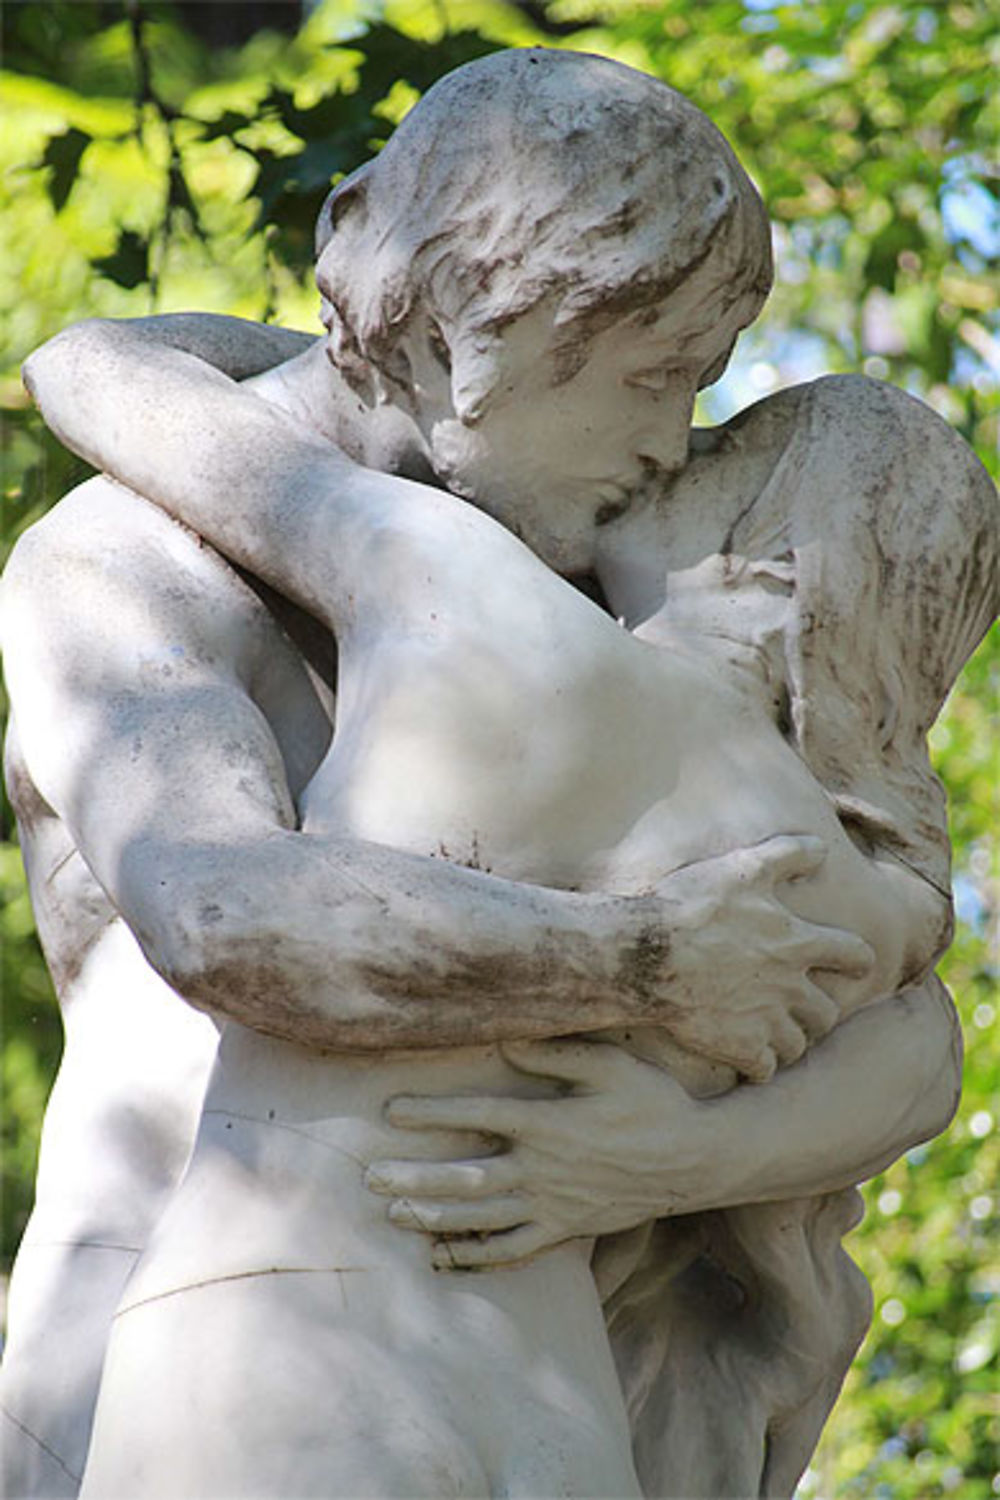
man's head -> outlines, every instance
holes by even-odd
[[[496,510],[501,496],[526,488],[537,496],[597,494],[606,508],[646,470],[673,470],[682,462],[695,389],[720,375],[738,331],[754,318],[771,284],[769,233],[763,206],[728,146],[704,115],[664,84],[600,57],[528,48],[500,53],[458,70],[437,84],[403,122],[379,157],[333,191],[320,221],[317,278],[325,300],[332,356],[352,384],[373,398],[375,386],[412,411],[426,438],[435,467],[453,488]],[[580,390],[591,364],[607,413],[608,432],[596,432],[590,413],[599,393]],[[519,530],[518,517],[500,516]]]

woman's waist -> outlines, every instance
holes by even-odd
[[[241,1148],[247,1163],[274,1163],[279,1172],[307,1171],[310,1179],[339,1183],[346,1171],[363,1172],[376,1159],[453,1159],[494,1154],[497,1139],[474,1132],[398,1129],[389,1122],[388,1105],[402,1095],[433,1097],[480,1096],[550,1100],[561,1093],[557,1083],[512,1067],[497,1044],[449,1048],[316,1053],[230,1023],[223,1031],[215,1068],[208,1087],[195,1157],[203,1157],[208,1149],[230,1155],[248,1132],[255,1145]],[[612,1043],[664,1069],[694,1095],[716,1094],[733,1085],[732,1073],[686,1052],[659,1027],[635,1027],[595,1035],[592,1040]]]
[[[362,1156],[391,1142],[403,1146],[412,1134],[391,1129],[386,1118],[386,1105],[399,1094],[437,1095],[486,1094],[526,1097],[552,1097],[556,1090],[552,1082],[528,1076],[512,1067],[495,1044],[447,1048],[344,1052],[308,1050],[231,1023],[223,1032],[216,1064],[205,1098],[205,1117],[221,1112],[301,1134],[321,1144],[338,1145]]]
[[[158,1223],[122,1305],[132,1305],[215,1282],[287,1275],[358,1275],[376,1299],[416,1292],[439,1279],[432,1266],[432,1236],[395,1226],[388,1217],[389,1200],[371,1191],[365,1178],[369,1164],[379,1159],[466,1159],[491,1153],[497,1146],[480,1136],[450,1132],[402,1132],[355,1114],[325,1120],[321,1131],[279,1117],[261,1119],[210,1106],[206,1111],[187,1172]],[[588,1254],[577,1245],[568,1258],[587,1264]]]
[[[372,1162],[389,1159],[456,1160],[494,1154],[498,1141],[472,1132],[402,1130],[391,1125],[385,1115],[388,1101],[403,1093],[434,1095],[486,1093],[552,1096],[553,1084],[514,1072],[494,1047],[373,1055],[316,1054],[231,1026],[224,1033],[189,1166],[155,1234],[159,1254],[171,1244],[170,1259],[188,1260],[184,1245],[197,1243],[200,1260],[248,1269],[253,1265],[338,1265],[360,1252],[396,1262],[415,1237],[393,1229],[386,1218],[387,1200],[368,1191],[364,1177]]]
[[[388,1202],[365,1186],[367,1165],[381,1156],[405,1156],[406,1150],[355,1117],[329,1123],[324,1134],[280,1118],[263,1119],[212,1107],[205,1112],[188,1169],[157,1224],[130,1285],[127,1305],[212,1282],[293,1273],[319,1274],[359,1270],[395,1278],[432,1273],[430,1241],[394,1227],[387,1217]],[[462,1154],[475,1155],[476,1148],[463,1143]]]

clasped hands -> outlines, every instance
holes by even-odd
[[[439,1269],[473,1269],[516,1263],[568,1239],[614,1233],[656,1217],[697,1211],[725,1200],[718,1165],[728,1154],[715,1103],[692,1098],[668,1073],[615,1045],[581,1038],[504,1044],[506,1061],[521,1072],[554,1081],[561,1091],[556,1097],[398,1097],[387,1103],[387,1119],[398,1129],[465,1131],[496,1140],[497,1154],[455,1161],[387,1160],[371,1163],[365,1178],[368,1189],[389,1198],[388,1216],[395,1225],[431,1236],[433,1264]],[[680,1047],[731,1067],[733,1077],[764,1084],[779,1066],[791,1064],[838,1022],[838,1008],[812,975],[815,970],[863,979],[875,957],[866,942],[848,933],[802,921],[782,905],[775,886],[813,874],[825,858],[822,842],[810,836],[785,836],[689,866],[669,876],[660,887],[665,929],[662,1024]]]

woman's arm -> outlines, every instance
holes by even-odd
[[[583,1041],[519,1044],[503,1049],[511,1062],[528,1073],[559,1081],[570,1093],[552,1100],[513,1098],[398,1098],[388,1109],[392,1124],[408,1129],[466,1130],[495,1136],[505,1147],[497,1156],[459,1161],[396,1160],[373,1163],[366,1179],[370,1189],[391,1199],[388,1216],[401,1227],[429,1234],[457,1236],[434,1246],[435,1263],[442,1269],[502,1264],[523,1258],[569,1238],[612,1233],[657,1217],[832,1191],[874,1176],[905,1150],[945,1128],[957,1104],[961,1069],[961,1033],[947,990],[935,979],[856,1014],[799,1062],[763,1086],[744,1085],[714,1100],[693,1100],[668,1074],[614,1046]]]
[[[198,358],[235,381],[240,381],[262,373],[301,355],[318,342],[317,336],[272,325],[212,313],[176,313],[110,322],[108,327],[132,331],[137,338],[181,351]],[[76,325],[81,329],[103,326],[101,320]],[[47,379],[59,379],[56,369]],[[76,330],[70,329],[67,336],[75,338]]]
[[[37,350],[24,365],[24,380],[48,425],[67,447],[180,519],[228,556],[336,629],[345,600],[372,571],[372,536],[421,496],[424,504],[457,504],[427,487],[360,467],[304,423],[266,402],[187,350],[193,348],[242,371],[266,367],[290,337],[301,349],[301,336],[240,324],[238,340],[228,320],[207,321],[193,314],[174,319],[121,322],[94,320],[71,327]]]

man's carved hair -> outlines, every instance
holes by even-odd
[[[681,95],[650,77],[596,56],[535,48],[499,53],[459,69],[435,85],[400,126],[378,158],[336,187],[324,207],[318,231],[318,282],[327,304],[334,356],[350,378],[363,383],[366,363],[403,389],[409,378],[402,341],[417,317],[429,318],[451,356],[455,408],[464,421],[476,420],[497,378],[491,348],[504,325],[550,299],[558,371],[565,380],[585,361],[590,338],[628,312],[662,303],[693,271],[704,266],[702,309],[713,321],[739,303],[751,322],[772,285],[769,225],[762,203],[725,140],[705,116]]]

